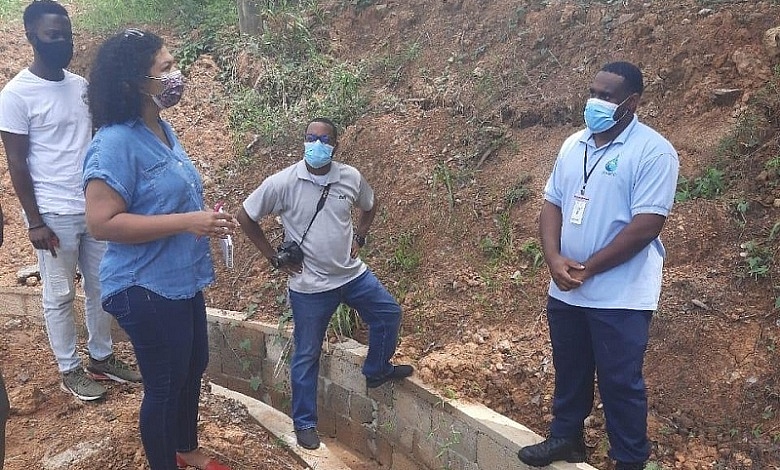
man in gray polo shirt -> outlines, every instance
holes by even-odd
[[[321,444],[317,432],[317,387],[321,346],[331,317],[341,302],[353,307],[369,327],[369,350],[362,370],[369,388],[378,387],[388,381],[410,376],[414,370],[408,365],[394,365],[389,362],[395,351],[401,317],[401,308],[392,296],[358,256],[378,207],[372,188],[356,168],[331,160],[338,147],[336,127],[329,119],[317,118],[308,123],[304,138],[304,159],[269,177],[245,200],[237,216],[244,232],[274,267],[289,275],[289,294],[294,324],[294,351],[290,367],[292,391],[292,414],[298,445],[308,449],[316,449]],[[270,214],[280,215],[284,228],[286,245],[293,245],[280,254],[270,244],[258,221]],[[357,227],[353,229],[352,218],[353,205],[359,209]]]

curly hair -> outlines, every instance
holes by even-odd
[[[26,31],[30,31],[41,17],[47,14],[54,14],[69,17],[67,10],[60,4],[52,0],[35,0],[25,8],[23,15],[23,23]]]
[[[638,67],[631,63],[619,61],[608,63],[602,67],[601,71],[612,73],[624,77],[625,89],[628,93],[635,93],[642,95],[644,87],[642,74]]]
[[[160,37],[150,32],[132,29],[128,29],[107,39],[100,47],[91,68],[87,95],[89,108],[92,115],[93,124],[96,128],[124,122],[141,116],[143,97],[140,88],[147,76],[157,53],[162,49],[164,42]]]

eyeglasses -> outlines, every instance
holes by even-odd
[[[138,29],[134,28],[127,28],[123,33],[123,38],[126,39],[131,38],[129,37],[141,38],[145,36],[144,32]]]
[[[322,135],[312,134],[306,134],[305,137],[305,142],[314,142],[318,140],[322,143],[325,144],[329,144],[330,142],[330,136],[326,134]]]

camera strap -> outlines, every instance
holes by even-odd
[[[329,184],[324,187],[322,191],[321,196],[317,204],[315,212],[306,229],[302,235],[301,239],[299,244],[302,244],[304,240],[316,217],[323,207],[326,200],[328,196],[331,184]]]

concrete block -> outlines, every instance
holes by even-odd
[[[335,419],[336,425],[336,438],[342,443],[367,458],[371,458],[371,452],[368,445],[368,440],[373,440],[374,432],[368,427],[358,423],[353,422],[347,418],[337,415]]]
[[[396,384],[389,383],[380,387],[370,389],[366,388],[365,391],[368,398],[375,401],[378,405],[382,405],[391,408],[394,406],[394,395]]]
[[[394,470],[426,470],[426,467],[419,465],[410,455],[405,453],[402,451],[395,450],[393,454],[391,469]]]
[[[261,381],[269,387],[284,388],[289,390],[289,385],[290,381],[289,376],[289,369],[285,363],[279,364],[275,361],[268,360],[271,358],[267,358],[263,361],[260,373]]]
[[[481,433],[477,436],[477,463],[480,468],[488,468],[492,470],[510,470],[523,469],[527,468],[519,460],[514,452],[510,452],[508,448],[491,437]]]
[[[291,399],[290,394],[285,392],[281,392],[275,388],[268,388],[267,391],[267,399],[262,400],[275,408],[287,414],[290,414],[291,408]]]
[[[475,403],[464,403],[448,399],[444,404],[444,409],[457,418],[473,424],[478,431],[487,435],[492,439],[504,446],[517,449],[540,442],[543,438],[521,424],[510,419],[481,404]]]
[[[393,442],[388,439],[385,435],[377,431],[373,440],[369,442],[369,449],[371,452],[371,457],[382,465],[382,466],[391,467],[393,456]]]
[[[376,423],[377,413],[377,406],[375,402],[364,395],[352,391],[349,396],[349,418],[357,423],[368,424]]]
[[[328,408],[319,405],[318,410],[318,420],[317,429],[321,434],[332,438],[336,438],[336,422],[337,414]]]
[[[462,456],[454,452],[447,451],[443,456],[445,462],[444,467],[450,470],[479,470],[482,468],[475,462],[473,462]]]
[[[32,318],[36,315],[31,312],[28,313],[25,300],[23,296],[12,292],[4,292],[0,291],[0,305],[3,305],[3,314],[7,316],[28,316]],[[37,312],[37,316],[41,316],[40,320],[34,320],[39,323],[42,321],[42,308],[41,311]]]
[[[435,469],[446,468],[446,459],[443,457],[447,449],[438,443],[431,433],[426,434],[419,434],[413,445],[411,454],[415,460],[424,466],[429,469]]]
[[[361,371],[362,367],[363,357],[352,354],[347,350],[336,348],[332,354],[332,358],[328,358],[328,372],[330,379],[339,384],[348,390],[354,392],[365,393],[366,389],[365,378]]]
[[[349,406],[350,392],[336,383],[331,382],[328,386],[321,390],[320,396],[322,397],[322,405],[329,408],[337,415],[349,419]]]
[[[467,425],[465,421],[459,417],[455,417],[447,412],[444,407],[438,406],[433,408],[432,413],[432,430],[431,435],[436,446],[459,455],[470,462],[477,462],[477,430]]]
[[[266,354],[265,343],[265,334],[261,331],[251,328],[247,328],[245,324],[237,323],[232,323],[228,324],[220,324],[219,328],[224,336],[225,341],[230,348],[240,356],[246,354],[261,358],[265,358]]]
[[[398,419],[398,424],[400,428],[410,427],[415,429],[422,435],[429,435],[432,431],[432,421],[433,405],[425,401],[418,399],[418,395],[404,388],[395,388],[394,393],[393,410],[397,413]]]
[[[289,364],[289,357],[291,357],[293,346],[293,342],[291,338],[277,335],[265,335],[265,354],[268,359],[276,363],[281,359],[284,364]]]
[[[0,305],[3,305],[3,311],[4,315],[13,316],[27,316],[37,323],[43,324],[43,311],[41,294],[43,290],[39,287],[23,287],[4,287],[0,288]]]

